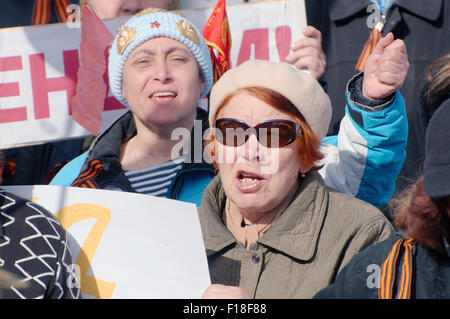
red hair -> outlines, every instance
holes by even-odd
[[[438,198],[430,198],[423,190],[423,177],[420,177],[414,184],[404,191],[397,197],[391,200],[390,204],[397,212],[395,216],[395,222],[399,228],[409,236],[413,237],[419,242],[428,247],[443,252],[444,250],[442,240],[443,235],[448,238],[450,234],[450,220],[448,211],[450,208],[450,195]]]
[[[312,166],[313,171],[321,168],[314,165],[316,162],[323,159],[324,155],[319,150],[322,141],[315,135],[304,118],[295,106],[286,98],[282,95],[270,89],[259,87],[250,87],[248,88],[238,89],[227,96],[219,106],[215,115],[214,122],[222,109],[222,108],[226,106],[232,98],[240,93],[245,92],[270,105],[280,111],[288,114],[294,117],[295,122],[297,122],[301,129],[301,133],[296,140],[299,150],[299,158],[302,163],[307,166]],[[205,141],[205,147],[212,141],[214,140],[214,136],[209,140]],[[217,170],[217,165],[214,161],[213,165]]]

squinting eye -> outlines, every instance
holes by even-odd
[[[150,61],[146,59],[138,59],[140,60],[136,60],[135,63],[138,64],[142,64],[149,63]]]
[[[172,56],[171,61],[176,62],[182,62],[186,60],[186,58],[184,57],[176,56],[178,57],[173,57]]]

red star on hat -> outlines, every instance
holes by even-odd
[[[156,21],[150,23],[152,29],[153,28],[159,28],[160,24]]]

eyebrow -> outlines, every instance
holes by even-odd
[[[156,53],[156,51],[152,49],[146,48],[141,48],[134,52],[130,55],[131,58],[136,56],[140,54],[153,55],[157,54]],[[188,54],[190,51],[184,48],[177,46],[172,46],[165,50],[164,53],[167,54],[173,53],[175,51],[181,51]]]

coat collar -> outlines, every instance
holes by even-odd
[[[433,21],[437,20],[442,10],[442,0],[413,1],[407,0],[396,0],[394,4],[416,15],[428,20]],[[369,0],[356,1],[352,0],[331,0],[329,3],[329,8],[330,18],[332,21],[336,21],[348,18],[361,11],[366,11],[366,8],[373,2]]]
[[[89,164],[92,159],[105,158],[109,158],[115,161],[119,159],[122,145],[127,141],[136,135],[137,132],[134,118],[132,112],[129,110],[120,116],[106,129],[96,138],[90,147],[89,151],[83,166],[83,170],[87,169]],[[186,168],[197,168],[202,167],[210,169],[213,166],[204,162],[198,163],[198,158],[195,158],[196,150],[195,148],[198,141],[195,141],[196,134],[191,134],[191,141],[187,156],[190,160],[186,161],[183,167]],[[205,131],[208,127],[207,112],[197,106],[197,113],[196,120],[201,121],[201,134],[197,134],[201,137],[203,136]],[[199,160],[203,160],[201,156]],[[201,149],[201,155],[203,150]]]
[[[320,176],[317,172],[311,172],[303,179],[294,199],[287,209],[259,239],[256,243],[275,249],[296,259],[307,261],[313,257],[315,252],[319,235],[325,218],[328,200],[328,193]],[[216,176],[206,189],[199,212],[207,255],[211,255],[231,245],[236,244],[236,240],[220,219],[225,206],[226,198],[219,176]]]
[[[117,118],[106,130],[99,134],[90,147],[84,164],[82,170],[86,169],[92,159],[105,158],[112,158],[118,160],[122,144],[131,138],[136,134],[136,126],[131,112],[129,110]]]
[[[442,10],[443,6],[442,0],[434,0],[420,1],[400,0],[396,0],[396,4],[410,12],[427,20],[436,21],[439,17]]]
[[[363,10],[365,11],[368,6],[372,3],[371,0],[356,1],[352,0],[328,0],[330,18],[332,21],[336,21],[348,18]]]

